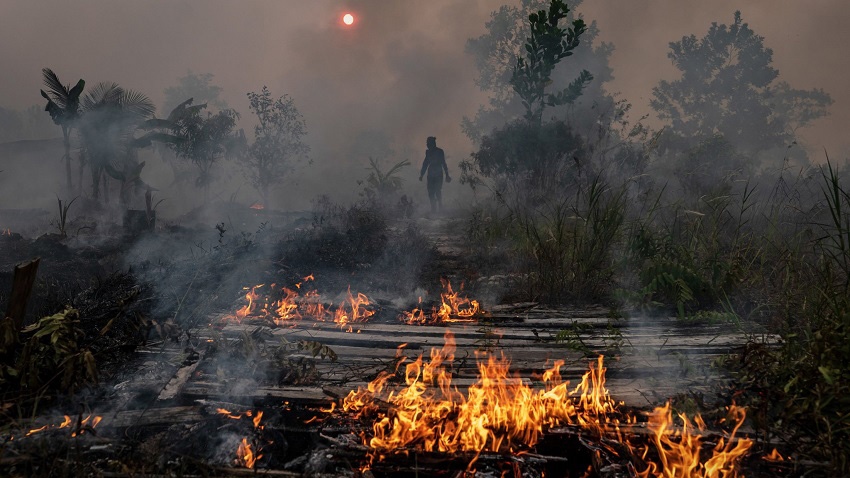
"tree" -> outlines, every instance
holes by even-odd
[[[519,56],[513,70],[510,82],[526,110],[525,119],[534,124],[541,124],[543,111],[546,106],[559,106],[573,103],[580,96],[585,85],[591,81],[593,77],[587,70],[583,70],[566,88],[553,94],[546,92],[546,88],[552,84],[552,74],[557,64],[563,59],[573,54],[573,50],[579,45],[581,35],[587,30],[583,19],[572,20],[572,27],[560,28],[559,22],[568,17],[569,7],[561,0],[552,0],[549,10],[541,10],[528,16],[531,33],[525,44],[525,56]]]
[[[268,206],[269,193],[272,188],[280,185],[292,169],[295,162],[304,158],[309,154],[310,148],[303,140],[306,133],[306,123],[289,95],[283,95],[275,100],[268,89],[265,85],[260,92],[247,92],[250,110],[256,115],[258,122],[254,129],[254,141],[248,148],[247,153],[242,158],[243,165],[252,184],[260,194],[264,205]]]
[[[146,121],[152,117],[155,110],[153,103],[147,96],[139,92],[125,89],[115,83],[100,82],[84,98],[82,102],[82,114],[78,122],[82,149],[81,154],[81,161],[88,164],[92,180],[92,195],[95,200],[99,199],[101,178],[110,177],[121,182],[119,199],[122,204],[127,204],[130,187],[142,185],[140,174],[145,162],[138,162],[136,149],[150,144],[150,137],[135,138],[136,131],[144,126]],[[108,195],[108,188],[103,191]]]
[[[209,198],[209,188],[214,179],[213,172],[214,166],[219,160],[241,148],[245,137],[234,131],[239,114],[235,110],[229,109],[222,110],[214,114],[208,111],[205,116],[202,111],[207,107],[206,103],[192,106],[193,99],[189,98],[175,107],[171,112],[165,123],[169,134],[181,140],[168,144],[177,156],[189,161],[198,168],[199,174],[196,180],[196,186],[203,189],[205,203]]]
[[[465,133],[476,142],[495,128],[499,128],[523,115],[526,111],[511,82],[518,57],[527,54],[525,43],[530,34],[529,16],[551,6],[549,0],[522,0],[520,5],[505,5],[491,13],[491,18],[485,25],[486,31],[483,35],[468,40],[466,50],[474,58],[478,72],[476,83],[481,90],[489,94],[488,105],[480,107],[474,118],[464,118],[462,125]],[[581,98],[567,107],[554,108],[553,112],[563,119],[568,119],[573,128],[586,129],[596,124],[600,111],[611,110],[614,100],[604,91],[603,84],[613,78],[609,60],[614,46],[604,42],[593,46],[599,32],[595,22],[591,22],[582,32],[582,41],[573,49],[571,61],[558,63],[551,72],[552,85],[566,85],[585,70],[590,71],[595,80],[586,84]],[[581,4],[581,0],[576,0],[564,20],[571,25],[575,19],[574,9]]]
[[[585,85],[592,80],[592,75],[584,70],[565,88],[553,94],[546,91],[552,82],[552,74],[558,64],[579,46],[581,36],[587,29],[582,19],[574,19],[566,29],[558,24],[568,17],[569,9],[562,0],[552,0],[548,10],[541,10],[528,16],[530,35],[525,42],[524,55],[517,57],[509,82],[525,110],[524,119],[512,121],[482,137],[480,150],[471,156],[472,162],[461,162],[462,182],[474,183],[473,174],[475,170],[486,177],[510,180],[524,186],[533,186],[542,191],[560,186],[569,175],[568,166],[581,161],[583,141],[573,133],[571,127],[562,120],[543,122],[544,108],[570,104],[581,95]]]
[[[64,155],[66,170],[67,189],[69,193],[73,193],[73,184],[71,168],[70,142],[71,132],[80,114],[80,100],[86,82],[82,79],[73,87],[63,85],[56,74],[50,68],[44,68],[42,72],[44,84],[48,91],[40,90],[41,96],[47,100],[46,109],[54,123],[61,126],[63,135]]]
[[[212,106],[219,110],[224,110],[229,107],[220,97],[222,88],[212,83],[214,75],[210,73],[195,73],[190,70],[185,76],[178,78],[178,85],[169,87],[164,90],[165,100],[163,111],[171,111],[188,98],[193,98],[197,104],[207,104]]]
[[[797,90],[778,80],[779,72],[772,65],[773,50],[764,46],[764,38],[758,35],[742,20],[740,12],[735,12],[731,26],[713,23],[704,37],[686,36],[679,41],[670,43],[669,57],[681,74],[681,78],[671,81],[662,80],[653,90],[652,107],[660,118],[669,124],[668,144],[685,151],[697,143],[720,136],[745,155],[753,157],[762,151],[786,146],[793,141],[796,129],[827,114],[827,108],[833,101],[822,89]]]

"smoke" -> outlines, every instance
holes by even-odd
[[[427,202],[423,187],[414,182],[427,136],[436,136],[453,170],[474,148],[458,126],[463,115],[471,115],[487,98],[474,86],[475,66],[464,50],[466,39],[482,34],[489,14],[506,0],[391,2],[365,0],[297,2],[155,1],[118,4],[103,0],[75,4],[73,9],[57,9],[54,5],[10,0],[0,6],[3,18],[16,20],[0,29],[0,65],[6,66],[0,82],[0,106],[21,109],[39,103],[40,69],[49,65],[65,82],[109,80],[149,95],[156,104],[163,104],[163,92],[188,70],[212,73],[225,101],[243,114],[242,125],[249,132],[252,125],[245,94],[267,85],[275,96],[290,94],[306,119],[314,163],[297,170],[276,192],[275,201],[285,209],[304,210],[317,194],[332,192],[338,201],[356,199],[357,179],[365,178],[369,155],[351,149],[365,131],[380,132],[392,146],[393,155],[384,159],[390,164],[407,158],[414,164],[403,173],[419,204]],[[694,4],[671,0],[627,2],[601,1],[583,3],[578,10],[588,20],[597,20],[601,32],[599,40],[614,42],[612,62],[615,78],[607,89],[620,92],[635,104],[636,113],[649,112],[648,102],[652,86],[676,73],[666,56],[668,43],[689,34],[703,35],[712,21],[729,23],[733,10],[742,8],[744,17],[775,51],[775,62],[783,78],[798,88],[824,87],[835,98],[831,116],[802,132],[814,151],[825,145],[836,156],[844,155],[848,146],[842,134],[850,122],[850,92],[843,85],[850,60],[842,51],[850,33],[839,23],[850,7],[841,0],[791,4],[780,9],[767,0],[742,3],[731,0]],[[257,197],[238,172],[221,169],[223,198],[238,191],[237,199],[250,203]],[[159,189],[171,183],[167,171],[155,172],[151,162],[145,176]],[[448,204],[462,200],[456,184],[445,189]],[[343,27],[340,16],[349,11],[357,18],[353,27]],[[183,201],[172,191],[173,202]]]

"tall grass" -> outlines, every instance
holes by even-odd
[[[745,331],[778,334],[783,338],[780,347],[762,344],[753,332],[751,342],[727,364],[737,373],[739,400],[751,405],[754,425],[765,434],[790,440],[803,456],[829,463],[831,472],[844,477],[850,472],[850,321],[850,193],[829,161],[821,168],[811,168],[793,176],[783,169],[771,187],[730,177],[695,197],[686,195],[674,198],[663,189],[636,195],[626,183],[611,185],[600,175],[583,186],[579,180],[560,194],[537,194],[534,201],[507,201],[502,193],[499,208],[492,207],[484,220],[469,223],[470,250],[482,243],[503,258],[504,271],[518,273],[526,299],[554,303],[595,301],[662,314],[671,313],[685,320],[732,320]]]

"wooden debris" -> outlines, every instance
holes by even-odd
[[[14,272],[12,289],[7,307],[6,316],[13,319],[18,330],[23,329],[23,322],[26,311],[26,306],[36,278],[40,258],[36,258],[31,261],[19,264],[15,267]]]

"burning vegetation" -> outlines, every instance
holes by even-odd
[[[1,476],[239,476],[499,478],[738,478],[758,476],[846,476],[850,471],[850,198],[846,165],[810,157],[795,132],[827,114],[832,98],[822,90],[798,90],[781,80],[766,42],[736,12],[704,33],[669,43],[678,78],[663,80],[652,90],[650,106],[665,125],[657,130],[631,117],[631,103],[608,92],[610,47],[598,40],[599,29],[559,0],[526,0],[494,11],[483,35],[466,42],[488,103],[462,125],[475,149],[463,159],[428,136],[419,194],[408,191],[414,160],[403,156],[408,141],[365,130],[344,153],[365,168],[349,206],[319,194],[309,211],[292,211],[287,182],[312,161],[305,119],[288,93],[275,98],[268,87],[246,94],[251,126],[221,99],[212,75],[190,73],[167,91],[162,118],[149,97],[111,82],[63,84],[55,72],[45,67],[42,121],[63,136],[53,142],[64,191],[49,199],[53,211],[0,209],[0,454]],[[255,191],[245,200],[232,180],[239,170]],[[357,12],[357,21],[339,35],[361,35],[370,18]],[[23,146],[0,143],[0,156]],[[336,151],[326,136],[320,154]],[[172,203],[198,204],[186,213]]]

